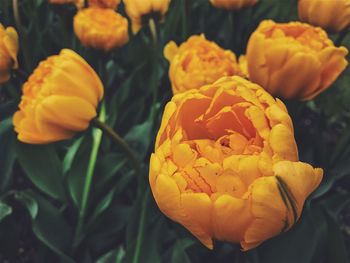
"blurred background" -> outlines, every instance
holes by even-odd
[[[263,19],[272,19],[278,22],[298,21],[296,0],[262,0],[253,7],[234,12],[216,9],[206,0],[173,0],[165,19],[159,26],[159,38],[158,49],[154,50],[148,27],[144,27],[137,35],[130,34],[129,44],[108,54],[82,47],[73,32],[72,19],[76,12],[75,5],[52,5],[44,0],[19,0],[21,28],[16,27],[11,0],[0,0],[0,22],[5,26],[14,26],[20,35],[19,63],[24,75],[13,78],[0,89],[0,262],[113,262],[152,263],[163,262],[186,263],[220,262],[235,263],[349,263],[350,251],[350,73],[348,68],[332,87],[313,100],[307,102],[285,101],[292,117],[301,160],[325,169],[323,182],[307,201],[299,222],[289,231],[248,252],[241,252],[238,245],[217,242],[213,251],[208,250],[183,227],[165,217],[156,206],[148,185],[148,165],[164,105],[172,96],[168,75],[168,63],[163,56],[163,46],[171,40],[179,44],[192,35],[204,33],[208,39],[214,41],[222,47],[234,51],[237,56],[244,54],[249,36]],[[108,116],[107,123],[117,131],[133,148],[142,162],[142,175],[136,178],[130,165],[120,149],[104,136],[97,161],[83,234],[77,243],[74,236],[81,199],[83,183],[92,142],[91,129],[68,141],[42,146],[27,145],[18,142],[12,126],[11,116],[16,111],[20,96],[21,85],[42,59],[59,52],[62,48],[71,48],[87,60],[99,74],[104,84]],[[337,43],[350,48],[350,35],[329,35]],[[122,3],[117,11],[125,15]],[[153,117],[157,124],[152,127]],[[155,88],[159,94],[154,98]]]

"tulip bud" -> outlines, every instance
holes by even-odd
[[[225,50],[220,47],[214,42],[207,40],[204,35],[196,35],[190,37],[187,41],[178,46],[172,41],[167,44],[164,49],[164,55],[170,63],[169,76],[172,85],[172,89],[174,94],[191,89],[197,89],[204,85],[213,83],[218,79],[224,76],[242,75],[234,53],[229,50]]]
[[[18,35],[16,31],[13,27],[8,27],[5,29],[1,23],[0,26],[0,85],[8,81],[11,75],[11,69],[16,69],[18,66],[17,58],[18,48]]]
[[[28,80],[23,86],[23,93],[21,101],[19,105],[19,110],[14,114],[13,123],[19,140],[26,143],[37,144],[44,144],[70,138],[77,132],[83,131],[88,128],[90,122],[96,115],[96,109],[103,96],[103,86],[98,76],[85,60],[72,50],[64,49],[58,55],[52,56],[40,63]]]
[[[299,0],[298,7],[298,11],[300,20],[316,26],[322,27],[324,29],[331,32],[339,32],[343,30],[350,25],[350,0]]]
[[[131,20],[132,26],[132,31],[136,34],[141,28],[143,26],[148,23],[150,18],[160,21],[162,21],[168,9],[171,0],[124,0],[125,9],[127,14]]]
[[[89,7],[106,8],[112,9],[116,9],[120,3],[120,0],[89,0],[88,3]]]
[[[111,9],[93,8],[92,7],[78,11],[74,18],[74,30],[76,35],[84,46],[97,49],[103,50],[107,52],[115,48],[122,46],[128,42],[128,24],[127,19],[122,16]]]
[[[219,8],[230,10],[237,10],[241,9],[245,7],[249,7],[254,5],[259,1],[257,0],[210,0],[211,3],[214,7]]]
[[[275,96],[279,96],[289,99],[293,99],[308,100],[313,98],[331,85],[345,68],[348,63],[345,57],[349,51],[344,47],[335,47],[333,43],[328,37],[326,32],[320,28],[304,23],[297,22],[283,23],[276,23],[270,20],[262,22],[256,30],[251,36],[248,42],[247,53],[248,70],[250,79],[260,85]]]

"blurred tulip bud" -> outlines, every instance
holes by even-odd
[[[89,7],[106,8],[112,9],[116,9],[120,3],[120,0],[88,0],[88,3]]]
[[[1,23],[0,25],[0,85],[8,81],[11,75],[11,70],[18,68],[17,56],[18,50],[18,35],[16,31],[13,27],[8,27],[5,29]]]
[[[245,7],[249,7],[254,5],[259,1],[257,0],[210,0],[211,4],[215,7],[217,8],[221,8],[229,10],[237,10],[241,9]]]
[[[168,10],[169,6],[171,0],[124,0],[125,8],[127,14],[131,20],[132,26],[132,31],[136,34],[141,28],[143,26],[148,23],[150,18],[160,21],[164,18],[165,15]]]
[[[229,50],[224,50],[215,43],[206,39],[204,35],[197,36],[192,36],[185,42],[178,46],[172,41],[167,44],[164,49],[164,55],[170,63],[169,75],[172,85],[172,89],[174,94],[191,89],[197,89],[204,85],[213,83],[220,78],[225,76],[242,75],[234,53]]]
[[[324,28],[326,30],[332,32],[339,32],[343,30],[350,25],[350,0],[299,0],[298,7],[298,11],[300,20],[307,23]]]
[[[120,47],[127,43],[129,38],[128,33],[128,24],[127,19],[122,16],[111,9],[93,8],[92,7],[78,11],[74,18],[74,30],[76,35],[84,46],[96,49],[103,50],[107,52],[115,48]]]

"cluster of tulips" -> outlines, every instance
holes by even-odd
[[[150,158],[149,182],[157,205],[165,215],[184,226],[206,246],[212,248],[214,239],[240,243],[244,250],[252,249],[264,241],[289,229],[300,217],[305,200],[322,181],[323,170],[299,161],[292,121],[284,104],[279,98],[288,99],[310,100],[329,87],[347,66],[346,56],[348,52],[345,47],[336,47],[325,31],[338,33],[346,29],[350,23],[350,1],[300,0],[298,8],[301,22],[277,23],[270,20],[262,21],[250,37],[245,54],[238,59],[233,52],[222,48],[202,35],[195,35],[179,45],[172,41],[164,47],[164,56],[170,62],[169,75],[174,95],[165,107],[154,150]],[[92,119],[97,116],[97,108],[103,98],[104,88],[99,77],[83,58],[72,50],[66,49],[40,63],[22,88],[23,95],[18,109],[13,118],[14,127],[20,141],[32,144],[46,144],[69,138],[75,134],[88,128]],[[75,3],[78,10],[73,22],[75,34],[85,47],[102,50],[106,52],[128,43],[128,20],[116,12],[120,0],[49,0],[53,4]],[[143,25],[152,27],[155,20],[163,21],[171,0],[124,0],[125,9],[131,21],[133,33],[137,33]],[[0,82],[4,84],[10,77],[11,70],[17,70],[18,35],[12,27],[5,28],[0,26]],[[214,7],[230,10],[236,10],[259,4],[258,0],[210,0]]]

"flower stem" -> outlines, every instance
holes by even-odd
[[[104,132],[116,143],[120,146],[127,155],[131,163],[132,164],[136,174],[139,174],[141,170],[139,162],[136,156],[133,151],[129,146],[123,139],[123,138],[118,135],[113,129],[99,119],[93,119],[92,124],[96,127],[100,129]]]
[[[158,36],[156,23],[154,19],[152,18],[150,18],[149,21],[149,29],[150,29],[153,42],[154,46],[156,47],[158,44]]]
[[[12,4],[14,17],[16,26],[19,30],[21,27],[21,21],[19,11],[18,0],[12,0]]]
[[[97,156],[99,148],[101,143],[102,135],[102,131],[99,129],[93,129],[92,133],[93,137],[93,141],[92,148],[90,155],[87,171],[85,179],[83,191],[82,198],[77,227],[73,244],[73,247],[77,247],[79,245],[81,238],[80,236],[82,231],[83,225],[85,219],[87,207],[91,186],[92,181],[96,164]],[[105,121],[106,115],[106,109],[105,104],[106,103],[102,102],[99,118],[100,121]]]
[[[147,209],[147,205],[149,196],[149,188],[148,188],[145,193],[142,204],[141,209],[140,219],[138,227],[138,231],[135,248],[132,263],[138,263],[141,261],[139,261],[141,249],[142,242],[144,234],[145,228],[145,222]]]

